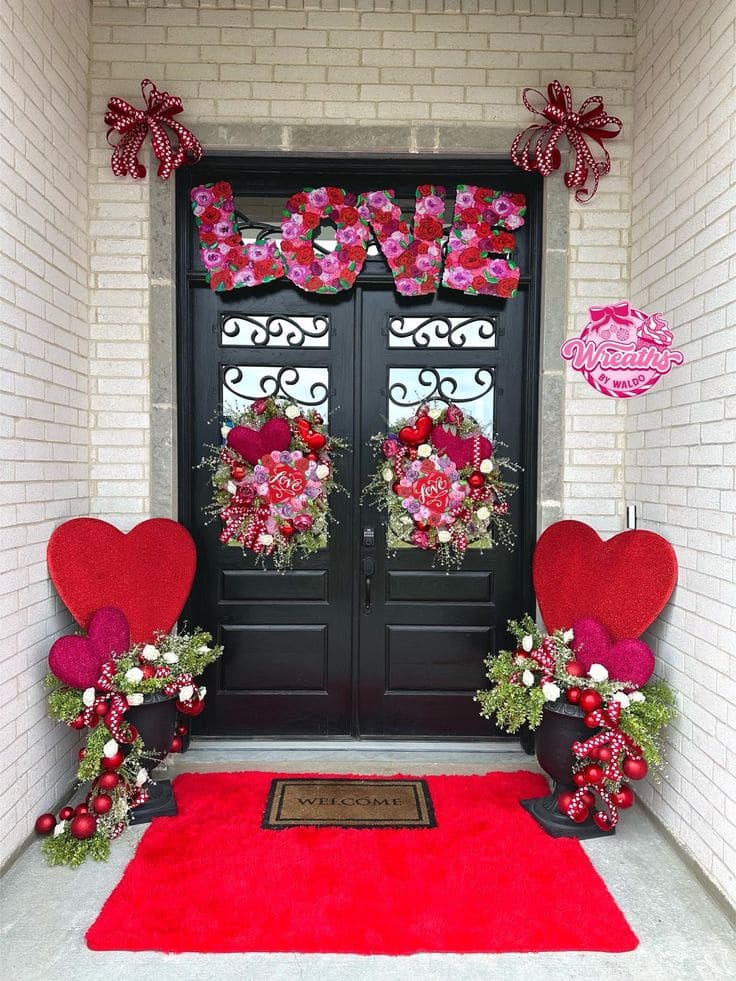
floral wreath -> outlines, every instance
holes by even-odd
[[[396,431],[374,436],[371,441],[378,457],[378,467],[366,489],[366,494],[387,516],[387,548],[392,551],[407,544],[425,550],[435,550],[440,565],[459,567],[469,546],[492,547],[494,535],[506,545],[511,545],[515,536],[505,516],[509,509],[507,498],[516,486],[501,480],[501,469],[519,469],[509,460],[494,458],[494,446],[475,419],[465,415],[457,405],[450,403],[445,408],[431,408],[421,404],[414,417],[396,423]]]
[[[509,620],[508,629],[516,641],[515,651],[503,651],[486,659],[487,676],[494,687],[476,693],[475,700],[481,704],[481,717],[495,720],[500,727],[513,734],[526,724],[533,730],[541,724],[545,704],[563,700],[582,709],[584,725],[591,730],[590,738],[571,743],[573,792],[565,791],[557,796],[557,808],[574,822],[581,823],[591,817],[601,831],[611,831],[619,821],[619,811],[633,806],[635,795],[625,778],[632,781],[644,779],[650,767],[660,767],[663,761],[660,731],[674,716],[674,695],[664,680],[650,680],[639,688],[630,682],[613,678],[604,664],[592,663],[586,671],[572,646],[575,639],[573,630],[559,630],[550,635],[543,634],[528,614],[519,622]]]
[[[339,487],[334,478],[332,454],[344,444],[326,434],[322,416],[314,410],[305,411],[292,401],[265,397],[253,402],[250,407],[228,418],[222,428],[225,446],[213,446],[202,464],[210,469],[213,498],[206,510],[222,520],[220,541],[252,552],[261,559],[271,555],[277,568],[291,568],[296,552],[307,555],[325,546],[328,534],[328,523],[333,520],[328,499],[331,492]]]
[[[36,822],[37,833],[48,836],[42,848],[50,864],[78,866],[88,857],[106,861],[110,851],[110,842],[120,836],[131,819],[131,811],[149,799],[149,774],[143,762],[156,755],[146,748],[134,725],[123,718],[127,708],[143,704],[145,696],[160,693],[177,699],[176,708],[184,715],[199,715],[203,709],[206,688],[195,683],[195,677],[222,654],[222,646],[211,646],[212,636],[197,629],[193,634],[158,634],[154,644],[136,644],[122,654],[110,653],[102,664],[99,678],[95,684],[83,689],[72,687],[50,672],[46,678],[49,715],[76,730],[86,730],[85,746],[79,750],[78,783],[92,782],[83,804],[62,807],[57,818],[49,813],[41,815]],[[179,723],[169,749],[173,752],[180,751],[187,727]]]

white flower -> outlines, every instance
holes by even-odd
[[[438,541],[442,543],[448,543],[451,539],[451,533],[445,529],[440,529],[437,534]]]
[[[558,685],[552,682],[547,682],[541,686],[546,701],[556,701],[561,696],[561,690]]]
[[[483,521],[487,520],[490,516],[490,510],[484,506],[477,509],[476,516],[478,520]]]
[[[492,472],[493,468],[493,462],[490,458],[486,458],[480,462],[479,469],[481,473],[486,474]]]
[[[90,707],[94,704],[96,696],[95,687],[89,687],[84,690],[82,697],[83,704],[87,707]]]
[[[200,645],[202,646],[198,647],[197,652],[201,654],[207,654],[211,653],[211,649],[206,645]]]
[[[521,646],[524,651],[528,653],[532,651],[534,647],[534,641],[532,636],[527,634],[523,637],[521,642]]]
[[[137,683],[143,679],[143,673],[141,669],[137,667],[133,667],[126,671],[125,676],[125,680],[131,683]]]
[[[222,425],[221,428],[221,433],[222,437],[226,439],[228,434],[230,431],[231,427],[226,425]]]
[[[326,479],[329,475],[330,471],[328,465],[322,464],[316,467],[316,477],[322,480]]]
[[[589,677],[595,682],[598,683],[605,682],[609,677],[609,672],[602,664],[594,663],[591,666],[588,672]]]
[[[270,546],[273,542],[273,535],[266,533],[260,535],[258,540],[260,544],[266,546]]]
[[[146,644],[143,648],[140,655],[142,658],[148,661],[154,661],[158,659],[159,655],[159,651],[154,645],[150,644]]]
[[[528,669],[525,669],[522,675],[522,683],[527,687],[532,687],[535,683],[535,677],[532,671]]]
[[[389,468],[385,468],[382,473],[382,477],[385,482],[389,482],[393,481],[394,475],[393,471]]]
[[[432,452],[432,448],[430,444],[423,443],[417,447],[417,456],[421,458],[428,458]]]
[[[286,417],[290,419],[294,419],[298,417],[301,413],[299,407],[293,404],[286,407],[285,412]]]
[[[148,772],[145,768],[141,767],[138,772],[136,776],[136,786],[140,787],[144,785],[148,779]]]
[[[179,691],[178,696],[179,700],[185,702],[189,701],[193,698],[194,692],[194,687],[191,685],[184,685]]]
[[[573,641],[574,637],[574,633],[572,629],[569,629],[563,632],[563,642],[568,645]]]
[[[171,664],[175,664],[179,662],[179,656],[176,652],[170,651],[163,654],[163,658],[166,663]]]
[[[110,739],[104,744],[103,749],[103,755],[107,758],[111,758],[115,756],[118,752],[119,748],[117,741],[114,739]]]
[[[57,823],[53,830],[53,837],[57,837],[64,833],[66,827],[67,821],[61,821]]]
[[[226,488],[227,492],[232,496],[237,493],[237,485],[231,480],[227,482]]]
[[[128,705],[132,707],[137,706],[143,704],[144,699],[144,695],[141,693],[133,693],[126,696],[127,698]]]
[[[630,704],[630,700],[628,695],[624,691],[619,691],[614,694],[612,700],[618,702],[621,706],[622,710],[628,708]]]
[[[646,701],[646,696],[640,691],[633,691],[629,696],[629,701],[631,702],[640,703]]]
[[[429,415],[432,420],[437,421],[440,417],[442,413],[442,409],[434,408],[429,411]]]
[[[411,525],[414,523],[412,518],[411,518],[407,516],[403,516],[401,519],[401,523],[405,525]]]

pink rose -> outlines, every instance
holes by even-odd
[[[429,539],[427,533],[421,530],[415,529],[410,536],[411,543],[417,547],[424,549],[429,548]]]
[[[388,460],[400,452],[401,448],[398,442],[393,439],[385,439],[382,444],[382,450],[383,454]]]
[[[451,425],[457,425],[461,424],[464,418],[464,415],[461,409],[456,405],[451,403],[446,410],[445,421]]]
[[[251,406],[253,412],[259,415],[264,413],[268,404],[268,399],[264,398],[261,398],[254,401]]]
[[[307,514],[303,513],[296,516],[293,520],[293,524],[298,531],[307,531],[311,529],[313,525],[313,518]]]

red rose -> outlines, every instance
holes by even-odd
[[[217,199],[227,199],[232,197],[232,192],[231,185],[225,181],[221,181],[214,184],[212,188],[212,192],[216,200]]]
[[[239,233],[235,233],[228,236],[224,239],[225,244],[229,245],[231,247],[238,247],[242,244],[241,237]]]
[[[460,215],[462,220],[469,226],[476,226],[480,219],[480,214],[478,210],[474,208],[466,208],[461,211]]]
[[[239,269],[244,268],[249,262],[248,257],[239,250],[235,249],[230,249],[227,254],[227,260],[229,264]]]
[[[221,270],[212,271],[210,278],[210,286],[214,291],[218,286],[222,284],[225,290],[231,290],[233,287],[233,273],[228,269]]]
[[[443,232],[443,227],[440,221],[431,217],[423,217],[417,225],[415,233],[417,238],[427,241],[434,241],[441,237]]]
[[[402,266],[407,267],[413,263],[413,257],[412,253],[407,250],[400,254],[394,261],[397,266]]]
[[[420,294],[427,294],[435,292],[436,286],[435,282],[433,278],[428,278],[419,283],[419,290]]]
[[[492,234],[492,240],[495,248],[499,251],[509,251],[514,249],[516,244],[515,236],[511,233],[505,232],[500,232]]]
[[[221,218],[221,213],[220,209],[210,204],[204,211],[200,217],[201,222],[208,224],[213,224],[219,222]]]
[[[344,190],[336,187],[329,187],[326,189],[329,202],[334,205],[338,205],[343,203],[345,196]]]
[[[518,193],[514,193],[509,195],[511,202],[518,207],[525,208],[526,206],[526,200],[525,195]]]
[[[317,228],[320,224],[321,219],[318,215],[311,212],[306,212],[302,217],[302,224],[305,229],[311,230]]]
[[[200,234],[200,239],[201,243],[208,245],[212,245],[216,244],[218,240],[216,234],[212,232],[205,232]]]
[[[273,267],[272,260],[267,259],[257,261],[254,265],[254,272],[258,279],[263,279],[267,276],[273,275]]]
[[[341,221],[346,225],[352,225],[358,223],[360,219],[360,216],[356,208],[352,207],[345,207],[342,212]]]
[[[281,251],[287,253],[291,254],[296,252],[299,247],[299,243],[284,239],[281,244]]]
[[[353,245],[346,250],[350,260],[357,263],[363,261],[366,256],[366,250],[363,246]]]
[[[518,287],[518,278],[505,278],[498,282],[495,287],[495,295],[505,298],[511,297],[514,292]]]
[[[474,276],[472,282],[472,286],[475,290],[479,292],[485,288],[488,284],[483,276]]]
[[[318,289],[324,285],[324,284],[320,278],[316,276],[310,276],[306,281],[305,286],[310,290],[314,291]]]
[[[308,197],[304,192],[300,192],[293,195],[287,200],[286,205],[287,209],[292,213],[299,212],[300,206],[308,204]]]
[[[475,247],[467,247],[459,253],[459,259],[462,267],[469,270],[479,269],[483,266],[484,262],[483,258],[479,249]]]
[[[300,245],[295,252],[295,258],[298,263],[302,265],[309,265],[313,260],[315,256],[313,247],[310,245]]]

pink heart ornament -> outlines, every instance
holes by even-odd
[[[575,622],[572,629],[574,636],[572,644],[577,660],[587,673],[592,664],[598,663],[607,668],[611,680],[630,682],[634,688],[641,688],[650,678],[655,668],[655,659],[653,653],[647,644],[635,638],[623,639],[613,643],[605,627],[594,619],[586,618]]]
[[[432,430],[431,439],[432,443],[439,452],[445,455],[460,469],[472,463],[474,444],[476,437],[471,436],[465,437],[458,436],[438,425]],[[485,436],[479,436],[480,460],[492,457],[492,444]]]
[[[125,653],[130,648],[130,631],[127,619],[122,611],[113,607],[105,607],[97,611],[91,619],[87,637],[69,635],[58,639],[51,647],[48,660],[51,672],[68,687],[83,689],[96,686],[103,665],[112,655]]]
[[[227,444],[249,463],[254,466],[258,463],[262,456],[269,452],[287,450],[291,443],[291,430],[289,424],[284,419],[274,418],[265,423],[259,431],[246,426],[235,426],[227,434]]]

